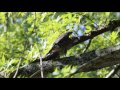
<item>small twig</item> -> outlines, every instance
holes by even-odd
[[[34,28],[33,28],[35,32],[36,28],[36,12],[34,12]]]
[[[41,78],[44,78],[43,70],[42,61],[42,57],[40,55],[40,66]]]
[[[120,69],[120,65],[116,66],[113,70],[112,69],[108,75],[107,74],[105,78],[110,78],[116,74],[119,70]]]
[[[20,67],[21,59],[20,59],[18,64],[17,69],[13,77],[13,78],[17,78],[16,77],[18,73],[19,67]]]
[[[111,78],[111,77],[115,71],[115,69],[111,70],[110,73],[104,78]]]
[[[88,49],[90,46],[92,39],[90,39],[88,44],[86,48],[83,50],[83,53],[85,53]]]
[[[40,73],[41,74],[41,78],[44,78],[43,69],[42,62],[42,58],[41,55],[39,61],[40,59],[40,70],[37,71],[30,76],[30,78],[31,78]]]

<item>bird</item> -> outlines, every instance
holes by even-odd
[[[51,49],[49,51],[42,59],[43,60],[48,61],[48,60],[60,58],[61,57],[59,56],[66,55],[68,48],[69,50],[72,45],[71,42],[72,44],[72,39],[69,37],[72,33],[72,31],[68,31],[70,32],[67,32],[58,37],[53,44]],[[36,60],[31,63],[34,63],[38,62],[41,60],[37,59]]]
[[[53,44],[51,49],[49,51],[45,56],[43,59],[44,60],[49,60],[54,58],[58,58],[63,55],[66,55],[68,49],[70,48],[71,44],[70,44],[72,40],[71,40],[69,36],[72,34],[72,31],[68,31],[70,32],[67,32],[58,37]]]

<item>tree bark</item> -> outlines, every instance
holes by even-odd
[[[102,68],[107,67],[118,64],[120,64],[120,45],[115,45],[117,46],[112,47],[99,50],[95,50],[82,54],[80,54],[80,55],[76,57],[77,56],[73,56],[57,59],[47,61],[43,61],[42,67],[43,67],[44,76],[46,76],[48,73],[53,72],[54,68],[59,67],[57,68],[61,68],[65,66],[66,65],[77,66],[79,67],[79,71],[81,72],[85,72],[97,70]],[[37,63],[32,63],[23,67],[24,68],[19,69],[19,70],[17,75],[21,75],[28,76],[28,77],[32,75],[33,73],[37,72],[37,74],[33,75],[32,78],[39,78],[40,76],[40,66],[39,62],[35,62]],[[14,73],[15,72],[11,73],[10,77],[13,77]]]

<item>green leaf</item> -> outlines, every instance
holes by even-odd
[[[110,14],[110,12],[105,12],[105,16],[108,17]]]

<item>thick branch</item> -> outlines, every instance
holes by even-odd
[[[120,20],[113,20],[115,21],[110,21],[110,23],[105,27],[99,30],[92,31],[90,34],[85,34],[87,35],[80,36],[80,39],[74,37],[73,38],[75,38],[76,41],[74,41],[74,39],[73,40],[73,45],[75,45],[85,41],[93,38],[103,33],[109,31],[111,31],[116,30],[114,29],[120,26]]]
[[[68,57],[63,58],[54,60],[44,61],[43,60],[43,65],[42,65],[43,67],[44,75],[46,75],[51,72],[53,72],[54,68],[56,67],[61,68],[66,65],[78,66],[79,67],[79,71],[82,72],[86,72],[95,70],[100,69],[102,68],[111,66],[116,64],[120,64],[120,45],[117,45],[117,46],[104,49],[100,50],[94,50],[90,52],[85,53],[77,57],[74,56]],[[24,75],[29,76],[36,72],[37,70],[39,73],[36,75],[32,77],[40,77],[40,67],[39,64],[40,66],[39,62],[35,62],[37,63],[33,63],[28,65],[23,68],[20,69],[18,73],[18,75]],[[12,77],[14,75],[14,71],[10,76]]]

